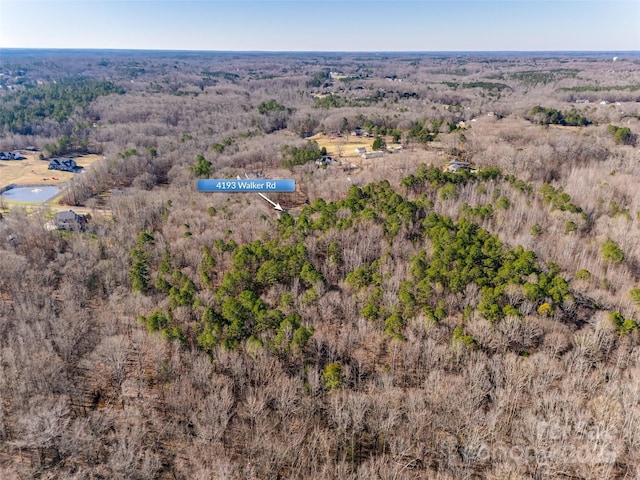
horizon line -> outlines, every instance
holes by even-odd
[[[93,51],[140,52],[179,52],[202,53],[343,53],[358,54],[369,53],[374,54],[407,53],[421,54],[438,53],[640,53],[640,50],[619,50],[613,49],[595,50],[591,49],[579,50],[570,49],[568,50],[557,49],[551,50],[509,50],[228,50],[194,49],[154,48],[130,48],[108,47],[0,47],[0,51]]]

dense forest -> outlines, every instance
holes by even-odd
[[[0,201],[0,478],[138,479],[458,479],[637,478],[640,474],[640,150],[640,57],[591,54],[504,55],[143,52],[15,51],[0,56],[0,151],[35,149],[41,159],[99,153],[101,159],[68,181],[57,200],[37,206]],[[281,212],[255,193],[200,193],[197,178],[294,178],[297,192],[268,194]],[[47,228],[56,208],[89,210],[89,223],[81,232]],[[372,159],[353,152],[358,141],[384,156]]]

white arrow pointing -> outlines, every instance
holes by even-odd
[[[276,203],[271,200],[260,192],[257,192],[260,196],[274,206],[274,210],[275,209],[279,211],[283,211],[283,209],[280,205],[279,203]]]

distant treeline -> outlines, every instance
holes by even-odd
[[[551,125],[549,124],[567,126],[586,126],[593,123],[574,109],[567,113],[564,113],[560,110],[538,106],[534,106],[529,113],[529,119],[541,125]]]
[[[600,86],[590,85],[570,87],[566,87],[561,89],[562,91],[579,92],[591,92],[614,91],[633,91],[640,90],[640,84],[634,84],[630,85],[620,85]]]

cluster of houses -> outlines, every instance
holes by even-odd
[[[88,222],[87,215],[78,214],[72,210],[56,212],[51,228],[56,228],[60,230],[73,231],[80,231],[85,229]],[[75,172],[83,168],[70,158],[54,158],[50,160],[48,170],[58,170],[62,171]],[[0,151],[0,160],[8,161],[13,160],[25,160],[26,158],[21,152],[17,151]],[[26,150],[36,151],[35,147],[27,147]],[[0,212],[0,219],[4,218]]]
[[[357,137],[373,137],[373,134],[361,128],[356,128],[350,132],[348,132],[349,135]],[[338,138],[342,138],[342,132],[338,131],[334,131],[329,133],[329,138],[334,139]]]
[[[71,158],[52,158],[49,163],[48,170],[56,170],[70,172],[75,172],[81,169],[82,167],[77,165],[77,163]]]
[[[22,155],[20,151],[7,152],[5,151],[0,151],[0,160],[6,160],[4,161],[15,160],[22,160],[26,159],[26,157]]]
[[[357,147],[353,150],[358,154],[364,159],[370,159],[383,158],[385,151],[381,150],[369,151],[364,147]],[[323,156],[323,157],[315,161],[315,164],[319,166],[326,166],[335,165],[340,163],[339,161],[329,156]],[[396,153],[402,150],[401,145],[396,147],[387,149],[386,153]]]
[[[361,155],[363,159],[369,159],[380,158],[384,156],[384,152],[380,150],[373,151],[369,151],[364,147],[357,147],[356,149],[355,147],[355,152]]]
[[[49,160],[48,170],[56,170],[70,172],[76,172],[84,168],[76,164],[75,159],[69,158],[53,158]],[[0,160],[6,161],[17,160],[24,160],[27,158],[19,151],[0,151]]]

